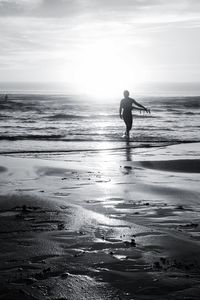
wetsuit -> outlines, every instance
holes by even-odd
[[[132,105],[134,102],[134,100],[130,98],[125,99],[125,98],[121,100],[120,106],[123,110],[123,114],[122,112],[123,119],[126,125],[127,131],[128,133],[131,130],[132,126]]]

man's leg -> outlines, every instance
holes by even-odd
[[[126,126],[126,137],[129,138],[129,134],[130,130],[129,126]]]
[[[129,135],[131,128],[132,130],[132,116],[128,121],[126,125],[127,138],[128,137],[129,139]]]
[[[124,120],[126,127],[126,132],[125,133],[126,137],[130,138],[129,137],[129,133],[132,127],[132,116],[127,115],[124,119]]]

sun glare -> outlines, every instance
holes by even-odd
[[[130,55],[129,51],[123,51],[123,49],[118,47],[117,45],[115,46],[107,41],[103,42],[101,42],[85,47],[80,51],[79,56],[73,68],[73,80],[75,85],[78,90],[86,94],[91,95],[95,95],[96,97],[100,97],[113,96],[125,89],[131,89],[138,83],[140,76],[141,72],[141,68],[139,68],[138,63],[134,59],[134,54]]]

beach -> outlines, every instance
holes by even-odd
[[[200,1],[125,0],[0,0],[1,43],[0,52],[0,300],[200,300],[200,98],[200,38]]]
[[[124,142],[125,148],[62,153],[17,154],[0,155],[0,199],[0,242],[1,246],[0,255],[0,299],[148,299],[199,299],[200,287],[200,257],[199,246],[200,234],[199,230],[200,198],[199,174],[200,170],[199,143],[190,143],[156,147],[132,147]]]

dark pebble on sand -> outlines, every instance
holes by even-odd
[[[42,264],[46,264],[46,261],[44,260],[41,261]]]
[[[136,244],[135,239],[131,239],[131,246],[134,246],[135,248]]]
[[[64,223],[60,223],[57,225],[59,231],[60,230],[64,230],[65,228],[65,224]]]
[[[66,279],[69,275],[69,273],[65,273],[61,274],[61,279]]]
[[[85,235],[85,232],[83,231],[79,231],[77,232],[81,235]]]
[[[86,253],[84,252],[86,251],[82,251],[82,252],[74,254],[74,257],[78,257]]]
[[[14,217],[17,219],[24,219],[24,215],[20,214],[19,214]]]
[[[26,278],[25,281],[26,284],[29,285],[36,283],[38,280],[35,278],[29,277],[31,278]]]
[[[161,269],[161,266],[159,262],[154,262],[153,267],[157,269]]]
[[[177,274],[169,274],[168,277],[172,278],[176,278],[177,280]]]
[[[25,212],[27,212],[27,206],[25,205],[22,206],[22,211]]]
[[[161,256],[160,261],[161,261],[163,265],[165,265],[167,261],[166,258],[162,257]]]
[[[127,246],[136,247],[136,244],[135,239],[131,239],[131,241],[132,242],[126,241],[123,243]]]
[[[180,227],[185,228],[194,228],[198,227],[199,224],[197,223],[187,223],[189,224],[181,225],[180,226]]]
[[[182,205],[178,205],[177,208],[177,209],[182,210],[184,210],[184,207]]]
[[[50,272],[51,270],[51,268],[49,267],[42,270],[44,271],[42,271],[44,274]]]

